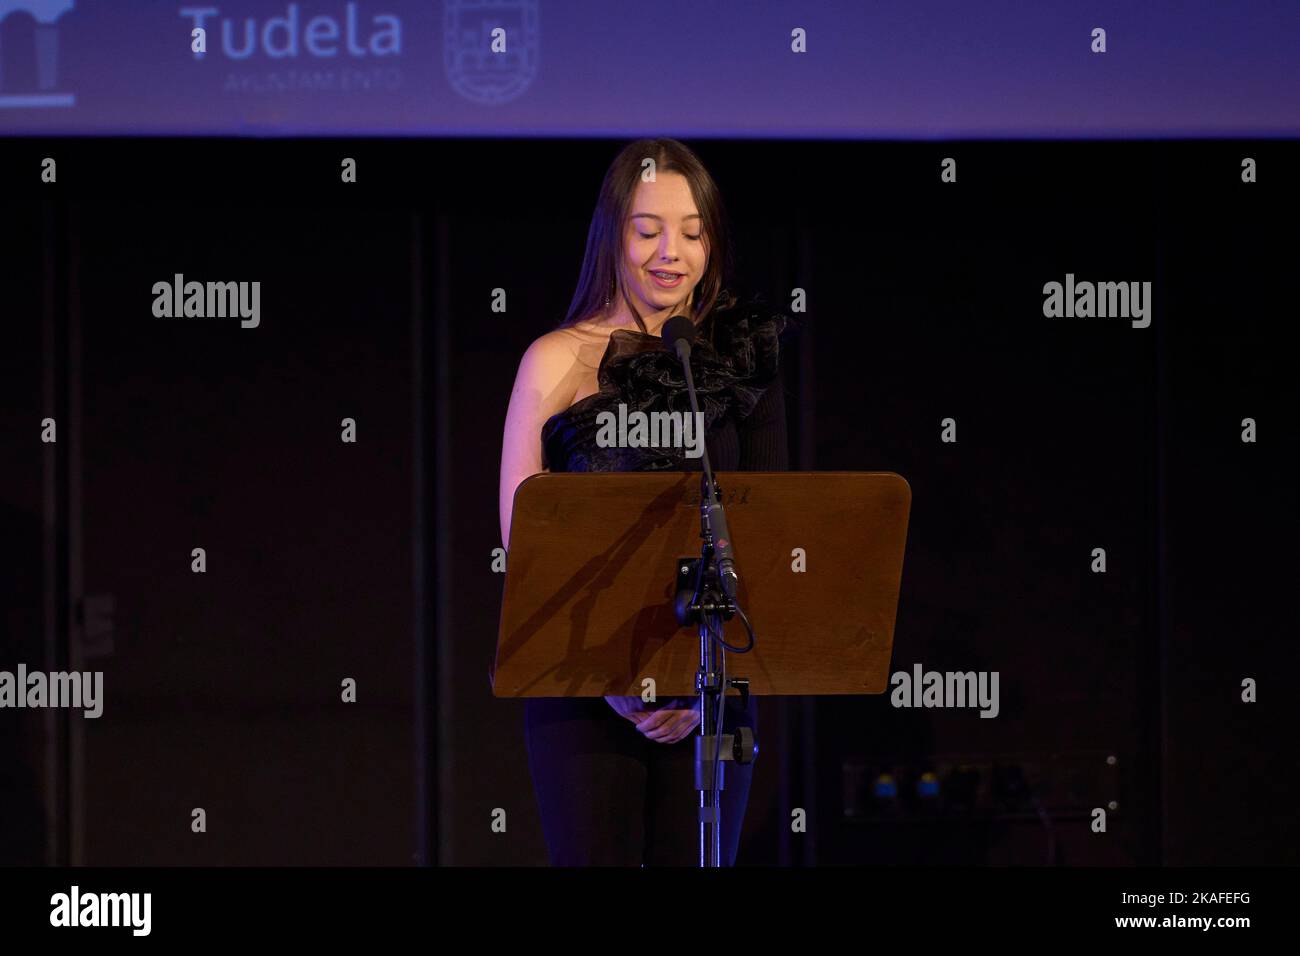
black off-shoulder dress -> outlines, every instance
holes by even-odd
[[[698,865],[697,797],[693,789],[694,733],[671,745],[650,741],[602,698],[529,698],[525,705],[525,731],[530,767],[552,864],[557,865]],[[788,468],[784,397],[779,378],[779,338],[787,319],[752,302],[716,310],[702,322],[692,354],[692,372],[705,421],[705,441],[714,471],[780,471]],[[551,471],[702,470],[702,459],[687,458],[684,449],[598,447],[597,415],[626,403],[629,412],[691,411],[678,357],[666,350],[658,336],[623,329],[613,331],[598,372],[599,391],[547,420],[541,432],[544,462]],[[723,799],[722,860],[734,865],[753,768],[728,764]],[[745,712],[734,695],[728,698],[724,718],[726,733],[748,723],[758,735],[756,698]]]

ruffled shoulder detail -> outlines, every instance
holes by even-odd
[[[680,360],[665,348],[659,336],[620,328],[612,333],[598,370],[599,391],[547,420],[541,432],[544,462],[551,471],[615,471],[681,469],[686,449],[659,447],[631,448],[597,446],[596,437],[601,412],[618,412],[618,406],[625,403],[628,412],[690,412],[690,401]],[[766,389],[777,377],[779,365],[779,337],[789,321],[783,314],[771,312],[755,300],[714,310],[702,323],[691,353],[691,369],[707,432],[729,413],[739,422],[750,415]]]

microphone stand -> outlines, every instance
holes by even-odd
[[[722,645],[722,623],[738,613],[735,598],[737,579],[730,560],[730,544],[721,492],[715,480],[703,434],[700,438],[703,455],[700,495],[701,531],[701,556],[697,559],[678,559],[675,610],[679,624],[699,623],[700,659],[695,684],[700,700],[701,723],[695,742],[695,785],[699,798],[699,858],[701,867],[721,867],[721,792],[725,787],[725,761],[751,764],[757,754],[751,727],[740,727],[736,735],[721,733],[726,690],[729,685],[739,688],[743,708],[748,706],[748,679],[726,679],[725,649]],[[678,338],[674,348],[682,362],[694,421],[702,421],[690,363],[690,342],[685,338]]]

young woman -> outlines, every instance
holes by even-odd
[[[699,328],[691,362],[704,419],[707,449],[714,471],[785,470],[788,466],[783,398],[778,379],[778,339],[785,317],[738,305],[723,287],[729,251],[721,201],[714,181],[691,150],[673,139],[635,141],[623,149],[606,173],[592,219],[577,290],[562,325],[533,342],[521,359],[505,422],[500,482],[500,517],[503,542],[508,547],[513,497],[521,481],[541,471],[700,470],[700,459],[686,457],[685,449],[600,447],[596,441],[597,415],[626,403],[629,411],[690,410],[679,359],[663,347],[658,333],[670,316],[687,314]],[[526,736],[530,765],[551,860],[554,865],[697,865],[699,858],[692,733],[699,725],[698,698],[673,698],[646,705],[639,696],[597,698],[529,698],[526,702]],[[723,798],[722,860],[733,865],[753,768],[728,764]],[[744,713],[734,695],[727,697],[724,733],[756,721],[756,699]]]

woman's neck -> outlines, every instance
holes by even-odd
[[[618,311],[602,320],[600,324],[615,328],[623,328],[640,330],[640,326],[629,308],[623,302]],[[673,314],[672,310],[666,310],[642,317],[645,329],[650,335],[658,335],[668,320]]]

